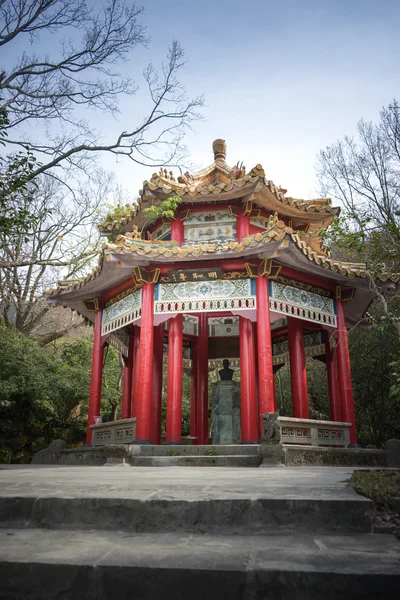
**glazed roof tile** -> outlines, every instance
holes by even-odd
[[[130,212],[119,218],[106,221],[98,227],[101,232],[110,232],[120,230],[136,217],[142,210],[142,204],[147,201],[149,196],[167,196],[173,194],[179,196],[183,202],[189,203],[196,200],[206,199],[222,200],[221,195],[225,197],[234,192],[243,191],[243,195],[253,191],[257,187],[256,194],[262,196],[271,196],[275,204],[274,213],[279,205],[282,207],[282,214],[285,214],[285,207],[289,207],[297,212],[299,216],[309,214],[321,215],[321,218],[332,218],[339,214],[341,208],[332,206],[331,198],[320,198],[308,200],[294,198],[286,195],[286,191],[279,188],[272,181],[267,179],[262,165],[258,164],[246,174],[244,170],[231,168],[223,161],[215,161],[212,165],[194,174],[186,173],[179,181],[171,174],[162,169],[160,174],[154,173],[149,181],[144,181],[140,196]],[[254,201],[258,204],[257,197]],[[212,173],[214,177],[210,179]]]
[[[360,278],[367,279],[366,264],[337,261],[317,252],[312,248],[296,233],[282,221],[270,216],[269,226],[266,231],[245,237],[242,241],[216,242],[204,244],[180,246],[175,242],[158,242],[133,239],[129,236],[119,235],[114,243],[104,244],[97,267],[87,276],[70,283],[64,282],[56,288],[45,292],[48,297],[54,297],[65,291],[79,290],[98,276],[101,272],[106,254],[134,255],[154,259],[180,259],[206,257],[213,254],[217,259],[219,254],[226,256],[237,257],[247,249],[261,250],[272,242],[287,240],[293,243],[298,250],[312,262],[327,270],[350,279]],[[399,283],[400,274],[384,273],[379,277],[379,281]]]

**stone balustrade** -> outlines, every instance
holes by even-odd
[[[99,423],[90,426],[92,433],[92,446],[104,446],[116,444],[128,444],[134,442],[136,438],[136,416],[135,418]]]
[[[278,417],[281,431],[281,443],[285,444],[289,444],[336,447],[340,446],[347,447],[350,442],[350,437],[349,430],[352,423],[309,419],[305,419],[289,417]]]

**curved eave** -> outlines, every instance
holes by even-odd
[[[49,300],[74,309],[93,321],[93,314],[87,311],[81,301],[100,296],[110,289],[129,278],[135,266],[149,266],[156,264],[190,263],[197,260],[207,261],[240,258],[273,258],[275,262],[298,271],[316,276],[347,288],[352,287],[356,289],[355,299],[346,305],[346,317],[349,324],[353,325],[361,318],[373,298],[364,265],[359,265],[334,261],[324,256],[319,255],[288,228],[276,228],[265,234],[257,234],[244,239],[241,243],[235,242],[182,247],[176,246],[167,246],[143,243],[121,237],[119,244],[108,244],[105,248],[98,267],[89,276],[68,288],[59,288],[46,292]],[[394,274],[378,281],[383,288],[399,282],[400,275]]]

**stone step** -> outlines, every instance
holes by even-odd
[[[215,533],[260,535],[270,532],[336,533],[371,532],[371,520],[372,502],[356,495],[348,497],[303,497],[295,498],[278,493],[276,497],[252,497],[251,493],[241,497],[210,494],[206,497],[190,498],[164,497],[134,498],[121,494],[117,497],[98,494],[73,497],[61,497],[59,495],[0,497],[0,528],[43,527],[53,529],[124,529],[135,532],[164,532],[177,531],[199,533]]]
[[[136,467],[140,466],[145,467],[181,467],[183,466],[192,467],[259,467],[262,460],[260,456],[256,455],[247,455],[243,454],[235,455],[209,455],[207,456],[186,454],[181,456],[177,455],[132,456],[129,460],[130,465]]]
[[[57,597],[66,600],[105,600],[117,598],[134,598],[138,600],[214,600],[226,598],[230,600],[338,600],[382,600],[397,599],[400,586],[400,545],[396,537],[384,535],[313,536],[309,535],[227,536],[189,535],[177,533],[155,534],[135,534],[124,531],[76,531],[29,529],[18,530],[0,530],[0,599],[52,600]]]
[[[138,453],[141,456],[170,456],[174,453],[179,456],[224,456],[228,455],[259,456],[259,444],[236,444],[234,445],[163,445],[159,446],[145,445],[136,446],[133,451],[139,448]]]

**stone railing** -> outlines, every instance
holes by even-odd
[[[92,446],[104,446],[114,444],[129,444],[136,440],[136,418],[130,418],[128,419],[99,423],[90,426],[92,433]]]
[[[281,433],[281,442],[284,444],[290,444],[320,446],[339,446],[346,447],[350,442],[349,430],[352,423],[320,420],[305,419],[288,417],[278,417]]]

